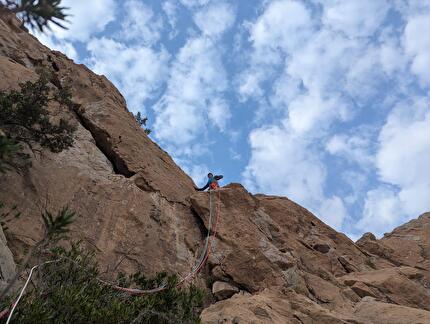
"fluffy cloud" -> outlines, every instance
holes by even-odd
[[[314,28],[310,14],[306,8],[301,2],[295,1],[280,1],[278,0],[270,3],[260,17],[253,23],[247,23],[249,31],[249,41],[252,43],[253,51],[249,58],[250,62],[249,68],[240,75],[237,82],[239,95],[243,101],[251,97],[258,98],[264,94],[260,84],[276,73],[276,66],[282,63],[282,57],[286,54],[297,49],[311,36]]]
[[[274,126],[267,128],[261,128],[253,130],[250,135],[249,139],[252,151],[251,159],[244,174],[245,183],[254,190],[263,190],[269,193],[276,193],[290,196],[292,199],[303,202],[312,200],[316,196],[318,200],[322,195],[322,186],[325,179],[326,173],[325,169],[318,160],[317,155],[303,149],[310,144],[304,139],[296,136],[286,129],[279,127]]]
[[[220,2],[222,3],[217,2],[206,7],[197,12],[194,16],[194,20],[196,24],[205,35],[210,37],[211,36],[215,37],[220,35],[223,33],[233,25],[235,18],[235,14],[234,10],[231,6],[226,3]]]
[[[288,117],[285,122],[289,125],[294,132],[298,134],[302,134],[313,131],[316,136],[319,130],[330,126],[330,123],[337,119],[344,120],[348,119],[349,115],[347,107],[337,95],[332,95],[332,97],[323,98],[319,92],[315,91],[305,95],[299,96],[292,100],[288,107]]]
[[[385,186],[379,188],[368,192],[366,198],[363,212],[363,216],[358,223],[356,227],[362,231],[371,231],[379,236],[393,228],[402,222],[402,206],[396,194],[396,191],[389,187]]]
[[[206,5],[207,4],[212,0],[180,0],[181,3],[185,6],[189,8],[193,8]]]
[[[430,86],[430,39],[427,34],[427,31],[430,30],[430,11],[426,14],[422,14],[410,17],[405,29],[405,47],[407,54],[409,54],[412,59],[411,71],[418,76],[423,86]]]
[[[226,73],[221,60],[221,55],[210,39],[204,38],[190,38],[180,51],[171,68],[166,92],[154,108],[157,113],[157,117],[155,123],[156,137],[166,143],[172,143],[176,145],[188,144],[200,134],[204,133],[209,126],[206,122],[207,118],[222,128],[229,117],[229,108],[221,98],[222,93],[226,90],[228,83]],[[222,119],[220,113],[224,114]]]
[[[313,23],[309,12],[301,2],[295,1],[285,1],[275,1],[269,4],[264,12],[252,26],[250,32],[250,40],[253,44],[255,48],[260,49],[266,53],[268,48],[274,50],[279,49],[286,51],[294,49],[299,45],[299,43],[305,40],[311,35]]]
[[[363,134],[356,134],[351,136],[343,134],[337,134],[332,136],[328,141],[326,145],[326,150],[331,154],[338,156],[344,157],[349,161],[355,163],[360,167],[366,168],[372,167],[374,163],[374,157],[372,153],[371,140],[367,129],[367,133]]]
[[[43,33],[34,32],[39,41],[46,46],[53,50],[56,50],[61,52],[71,59],[76,60],[80,59],[79,58],[78,52],[71,42],[69,42],[62,40],[58,40]]]
[[[428,199],[428,194],[430,187],[430,170],[428,166],[430,165],[430,124],[429,97],[417,99],[413,104],[402,104],[396,107],[391,113],[380,134],[380,149],[377,155],[377,164],[382,182],[383,181],[400,187],[399,197],[404,203],[404,208],[408,215],[416,215],[425,211],[430,208],[430,203]]]
[[[248,26],[252,50],[247,69],[239,76],[237,89],[241,99],[254,98],[271,106],[266,111],[283,111],[283,115],[274,123],[272,118],[266,125],[260,125],[250,133],[251,156],[243,176],[250,189],[287,195],[320,214],[328,223],[338,228],[350,217],[345,209],[344,201],[358,209],[363,206],[363,214],[355,213],[361,219],[355,229],[373,229],[378,233],[397,224],[409,215],[415,216],[430,206],[424,197],[430,186],[428,171],[422,165],[428,165],[430,135],[427,115],[423,115],[425,105],[416,103],[412,115],[411,108],[398,107],[392,111],[378,138],[376,128],[384,123],[377,119],[388,113],[396,101],[410,92],[413,81],[408,73],[408,55],[412,62],[411,69],[420,79],[422,86],[428,82],[428,41],[422,39],[422,30],[428,29],[426,20],[409,7],[403,44],[395,25],[386,25],[388,12],[395,7],[386,1],[320,1],[322,11],[312,11],[300,1],[278,1],[269,2],[260,17]],[[334,195],[326,192],[329,183],[328,174],[339,174],[338,170],[330,170],[334,165],[347,167],[337,181],[342,181],[354,191],[340,190],[345,196]],[[376,169],[379,173],[379,184],[372,183],[373,188],[366,193],[370,185],[368,178]],[[348,185],[352,177],[358,177],[360,185]],[[379,149],[375,156],[375,141],[379,141]],[[369,116],[374,116],[373,124],[368,126]],[[410,171],[404,165],[410,165],[415,171]],[[285,15],[293,15],[290,20]],[[405,150],[398,148],[408,146]]]
[[[127,99],[129,109],[134,112],[140,111],[144,111],[143,102],[152,96],[159,90],[159,86],[167,76],[168,68],[169,54],[163,50],[157,52],[150,48],[143,46],[133,47],[129,47],[124,44],[108,38],[92,39],[87,45],[87,49],[90,53],[88,63],[95,72],[100,74],[104,74],[120,89]]]
[[[46,30],[43,34],[37,31],[33,31],[36,37],[45,45],[52,49],[59,50],[74,60],[78,60],[79,58],[76,48],[73,43],[74,41],[87,42],[91,36],[101,32],[105,29],[107,25],[115,19],[116,4],[114,0],[95,0],[91,1],[77,0],[65,0],[61,2],[62,6],[69,9],[65,12],[69,15],[67,18],[68,22],[63,24],[68,28],[64,29],[52,24],[50,26],[51,30]]]
[[[326,199],[323,201],[319,210],[319,213],[325,222],[335,229],[341,230],[344,220],[348,219],[348,214],[343,202],[341,198],[337,196],[333,196],[333,197]]]
[[[328,27],[336,31],[342,32],[350,37],[357,37],[370,36],[374,33],[384,20],[390,8],[386,0],[380,0],[376,1],[372,0],[348,1],[338,0],[325,0],[320,2],[323,4],[323,13],[322,22]]]
[[[417,99],[413,102],[400,104],[391,112],[379,135],[379,150],[376,156],[376,164],[382,184],[368,192],[366,197],[363,216],[358,225],[362,229],[371,228],[379,235],[391,228],[430,209],[430,203],[428,199],[428,193],[430,189],[430,171],[428,167],[430,163],[430,112],[428,108],[429,97]]]
[[[243,174],[245,184],[253,191],[261,191],[268,193],[285,195],[312,210],[330,225],[339,230],[347,214],[341,198],[335,196],[328,198],[324,197],[323,188],[327,173],[326,169],[319,159],[318,152],[311,147],[311,143],[306,139],[285,128],[273,126],[268,128],[262,128],[252,131],[249,138],[252,151],[252,156]]]
[[[171,39],[172,38],[176,36],[178,31],[176,27],[178,17],[177,16],[178,7],[176,3],[172,0],[167,0],[162,4],[162,8],[167,18],[168,23],[170,26],[172,30],[169,35]]]
[[[137,0],[127,0],[124,4],[125,15],[122,22],[121,27],[120,37],[122,40],[131,41],[150,46],[160,39],[163,24],[161,18],[156,16],[150,7]]]
[[[231,113],[227,102],[224,100],[220,98],[215,98],[210,104],[208,113],[210,120],[220,129],[218,130],[224,131],[228,120],[231,118]]]
[[[57,39],[65,39],[75,41],[75,40],[85,42],[93,35],[103,31],[106,28],[107,24],[115,19],[116,5],[115,0],[94,0],[90,1],[80,0],[65,0],[61,2],[62,6],[69,8],[67,12],[70,16],[68,18],[71,24],[67,24],[68,29],[65,30],[52,25],[53,33]]]

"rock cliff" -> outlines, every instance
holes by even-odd
[[[74,110],[58,112],[77,127],[74,146],[58,154],[42,149],[25,148],[31,157],[31,165],[0,175],[0,201],[8,205],[18,204],[23,216],[10,223],[5,239],[0,235],[0,281],[9,279],[15,268],[11,255],[18,264],[26,249],[36,243],[42,234],[40,211],[47,206],[54,211],[66,205],[79,215],[72,227],[72,238],[80,239],[96,252],[101,266],[111,273],[121,270],[127,272],[139,270],[150,275],[161,270],[184,273],[192,267],[208,230],[209,204],[208,193],[195,193],[192,181],[159,146],[150,140],[127,109],[125,100],[115,87],[103,76],[98,76],[82,65],[78,65],[59,52],[51,51],[22,29],[14,17],[6,12],[0,12],[0,90],[16,88],[20,82],[37,79],[37,69],[44,67],[53,70],[52,87],[70,86],[75,106]],[[231,184],[214,194],[214,203],[219,204],[219,222],[208,262],[197,280],[198,284],[214,290],[213,302],[201,314],[202,323],[430,323],[430,214],[425,214],[378,240],[370,233],[364,235],[356,244],[343,234],[336,232],[305,209],[284,197],[253,195],[239,184]]]

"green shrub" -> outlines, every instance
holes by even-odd
[[[42,71],[38,80],[34,82],[29,81],[20,84],[20,90],[0,91],[0,172],[4,172],[8,166],[15,165],[16,158],[21,157],[25,160],[29,157],[22,153],[22,147],[21,143],[26,143],[31,149],[35,143],[41,146],[49,149],[53,152],[57,153],[72,146],[74,141],[73,135],[76,130],[75,126],[70,124],[66,119],[56,116],[48,110],[48,104],[52,102],[56,104],[59,110],[73,110],[73,104],[69,89],[66,87],[59,89],[55,87],[50,87],[49,81],[50,77],[49,72]]]
[[[142,117],[141,113],[139,112],[135,115],[134,116],[136,120],[139,124],[144,130],[144,132],[148,135],[153,131],[145,126],[147,126],[148,117]]]
[[[38,143],[43,147],[49,148],[53,152],[59,152],[72,146],[73,144],[73,133],[77,129],[62,117],[55,123],[53,122],[54,116],[49,112],[47,107],[50,102],[55,102],[59,104],[61,109],[72,110],[73,104],[71,101],[71,95],[68,88],[58,89],[49,85],[50,74],[44,70],[40,75],[38,80],[34,82],[29,81],[20,84],[20,90],[0,91],[0,127],[8,137],[16,142],[24,142],[31,146],[32,143]]]
[[[13,316],[13,322],[18,323],[193,323],[198,322],[198,318],[202,305],[203,291],[192,285],[186,288],[176,288],[177,276],[160,273],[154,278],[148,279],[140,273],[129,276],[122,274],[118,276],[117,284],[127,287],[131,286],[143,289],[148,289],[167,283],[167,290],[158,293],[138,296],[134,296],[121,292],[101,283],[97,279],[100,275],[94,254],[83,249],[78,245],[72,245],[71,249],[55,248],[50,259],[59,261],[42,266],[34,280],[34,286],[28,291],[19,304]],[[8,303],[3,303],[3,309]]]
[[[18,152],[21,148],[20,146],[6,136],[3,131],[0,130],[0,173],[5,173],[8,168],[8,165],[11,163],[14,156],[16,152]]]

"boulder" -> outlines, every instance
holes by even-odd
[[[359,323],[374,324],[403,324],[407,323],[414,324],[426,324],[430,323],[430,312],[415,308],[396,305],[395,304],[379,302],[370,297],[365,297],[355,308],[353,315]]]
[[[430,293],[428,288],[428,283],[423,277],[422,271],[418,269],[409,267],[395,267],[384,269],[350,274],[339,278],[361,297],[367,296],[371,296],[383,301],[395,303],[401,305],[420,308],[430,310]]]
[[[234,294],[239,292],[239,289],[235,286],[229,283],[220,281],[216,281],[213,285],[212,288],[212,292],[216,299],[219,300],[223,300],[229,298]]]

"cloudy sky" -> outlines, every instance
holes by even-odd
[[[199,185],[203,185],[207,171],[225,174],[225,182],[242,182],[250,191],[287,196],[312,211],[328,224],[356,239],[364,232],[370,231],[380,235],[430,209],[430,0],[168,0],[65,0],[63,5],[70,7],[71,23],[68,30],[53,29],[52,35],[38,35],[46,45],[64,52],[77,62],[86,64],[97,73],[106,75],[125,95],[130,110],[148,115],[152,138],[171,154]]]

